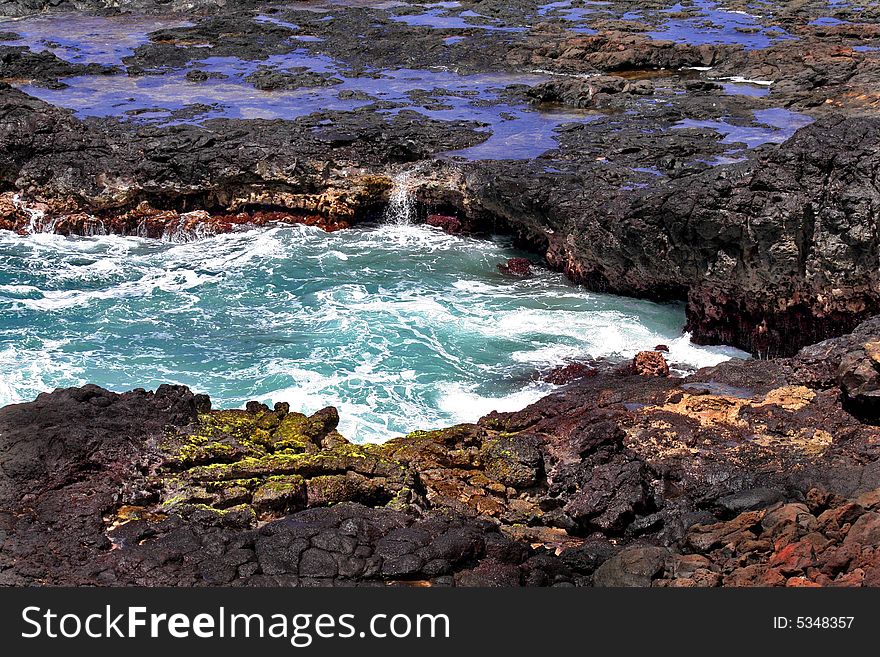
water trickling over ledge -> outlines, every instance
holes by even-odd
[[[418,167],[403,169],[392,178],[393,186],[389,196],[388,204],[384,212],[384,219],[386,223],[402,226],[415,224],[417,217],[416,201],[414,193],[417,182]]]

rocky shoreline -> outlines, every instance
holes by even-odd
[[[564,586],[880,586],[880,406],[880,319],[861,324],[853,334],[814,345],[787,359],[731,361],[684,378],[639,375],[628,369],[602,371],[577,380],[520,412],[488,414],[476,423],[414,433],[379,444],[353,445],[337,432],[338,412],[330,407],[307,417],[279,403],[272,409],[253,401],[243,410],[212,410],[209,399],[176,385],[118,394],[93,386],[61,390],[0,410],[0,530],[0,583],[7,585],[253,585]]]
[[[773,15],[780,28],[797,36],[759,49],[732,45],[690,45],[643,36],[664,14],[644,7],[642,22],[596,22],[597,34],[571,35],[549,20],[487,40],[480,28],[450,30],[465,35],[451,47],[442,45],[446,31],[393,21],[404,9],[349,8],[327,23],[319,13],[287,9],[270,13],[275,22],[255,21],[251,3],[241,3],[184,27],[160,29],[121,63],[91,74],[164,77],[198,63],[206,52],[254,61],[304,48],[317,57],[332,56],[358,75],[371,75],[368,65],[423,67],[453,64],[459,72],[548,73],[552,78],[535,87],[508,83],[503,95],[550,108],[564,106],[595,114],[586,131],[583,123],[563,123],[556,132],[557,147],[536,158],[464,160],[444,155],[481,144],[488,136],[479,123],[433,119],[383,100],[353,111],[318,111],[294,120],[188,119],[205,108],[175,110],[179,123],[166,127],[108,118],[82,120],[4,84],[0,89],[0,173],[5,194],[0,202],[0,227],[22,231],[40,229],[80,235],[103,231],[152,236],[198,236],[264,220],[254,214],[339,228],[379,216],[399,171],[417,166],[420,173],[411,189],[424,211],[456,216],[465,229],[511,232],[575,281],[596,290],[662,300],[687,300],[688,329],[700,344],[729,344],[763,356],[790,355],[802,346],[844,333],[880,309],[877,274],[878,130],[876,85],[880,79],[880,52],[852,45],[879,40],[876,9],[869,6],[833,25],[812,25],[807,19],[828,13],[820,7]],[[27,71],[33,84],[59,85],[67,75],[84,75],[45,50],[37,55],[20,46],[4,46],[0,78],[14,82]],[[738,151],[731,164],[722,164],[742,125],[745,141],[762,111],[773,121],[799,121],[785,131],[815,120],[790,139]],[[482,1],[479,14],[511,25],[527,22],[535,10],[528,3],[505,8]],[[769,86],[766,95],[731,92],[724,86],[734,79],[756,79]],[[286,76],[283,88],[314,84],[263,64],[261,76]],[[443,108],[444,96],[426,86],[418,102]],[[4,3],[4,12],[34,10],[34,3]],[[293,27],[316,40],[290,43]],[[354,45],[344,35],[361,31],[370,37]],[[400,43],[413,44],[419,52],[398,52]],[[102,8],[98,3],[74,3],[77,8]]]
[[[187,24],[157,29],[116,64],[77,64],[18,44],[14,23],[0,38],[0,230],[71,235],[117,234],[184,240],[274,223],[304,223],[333,231],[378,221],[404,176],[417,220],[454,233],[513,235],[551,267],[590,289],[652,299],[687,301],[687,327],[696,343],[737,345],[762,359],[728,362],[683,378],[667,376],[656,353],[625,369],[577,364],[552,375],[564,388],[519,412],[489,414],[474,424],[417,432],[377,445],[351,443],[337,431],[338,413],[330,407],[308,417],[283,404],[212,411],[209,399],[177,385],[118,394],[93,386],[60,390],[0,410],[0,584],[6,585],[851,586],[880,586],[880,267],[880,94],[880,12],[873,2],[829,10],[822,2],[779,3],[773,16],[737,33],[767,40],[759,45],[687,43],[650,36],[667,25],[666,3],[641,3],[636,18],[605,17],[573,32],[566,20],[531,2],[461,2],[473,14],[464,25],[440,30],[401,19],[427,13],[422,5],[349,7],[329,21],[307,7],[271,8],[258,1],[137,1],[130,8],[149,13],[187,12]],[[294,118],[240,118],[201,104],[139,108],[123,116],[84,116],[37,98],[41,90],[63,91],[79,77],[162,81],[177,74],[196,87],[222,78],[203,63],[207,53],[255,64],[245,80],[264,93],[339,86],[334,73],[272,64],[270,57],[332,58],[349,79],[372,80],[401,69],[487,76],[498,123],[426,117],[453,107],[457,93],[427,83],[394,100],[345,89],[360,104],[353,110],[322,108]],[[511,120],[510,106],[563,115],[551,132],[555,145],[535,156],[508,160],[490,141],[492,130]],[[112,17],[119,9],[101,0],[7,0],[0,9],[7,17],[71,10]],[[139,112],[163,114],[163,121],[138,120]],[[518,276],[523,263],[510,262],[504,273]],[[485,158],[460,155],[484,146]],[[688,6],[675,18],[692,20]]]

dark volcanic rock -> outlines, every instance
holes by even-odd
[[[200,70],[192,70],[187,72],[185,76],[186,80],[193,82],[204,82],[210,79],[223,79],[227,77],[226,75],[218,72],[208,72]]]
[[[765,148],[758,157],[743,163],[684,174],[640,193],[607,188],[600,178],[586,173],[554,177],[552,184],[530,164],[473,164],[464,175],[471,207],[479,204],[540,244],[551,266],[564,270],[573,280],[599,290],[660,299],[687,297],[688,328],[698,343],[732,344],[762,355],[794,352],[802,346],[844,332],[880,308],[876,231],[880,194],[877,175],[880,165],[880,118],[836,119],[819,121],[780,146]]]
[[[720,586],[725,585],[880,585],[880,405],[880,320],[859,321],[880,311],[877,227],[880,209],[880,55],[852,46],[879,40],[877,7],[832,9],[850,22],[833,27],[808,24],[830,8],[821,3],[788,3],[757,22],[796,36],[763,48],[685,44],[648,38],[669,16],[645,5],[637,21],[620,20],[625,1],[586,19],[598,34],[576,34],[554,10],[539,17],[530,3],[466,2],[468,27],[438,30],[390,20],[389,13],[425,13],[426,7],[347,7],[328,21],[320,14],[248,0],[136,0],[121,7],[108,0],[0,0],[4,15],[67,10],[185,12],[196,24],[159,30],[123,61],[128,76],[180,74],[193,83],[216,76],[199,68],[208,55],[247,61],[253,85],[266,90],[332,85],[353,75],[376,79],[376,94],[345,89],[340,98],[375,102],[347,113],[321,109],[292,121],[197,120],[213,107],[198,104],[168,113],[179,125],[148,125],[131,116],[82,120],[0,82],[0,229],[29,230],[33,209],[44,217],[35,228],[82,235],[100,230],[156,237],[191,237],[275,222],[300,222],[335,230],[379,216],[396,172],[418,162],[413,192],[428,223],[453,233],[506,232],[574,280],[594,289],[656,299],[687,300],[688,327],[697,341],[733,344],[774,360],[726,363],[683,379],[569,365],[549,376],[561,389],[518,413],[490,413],[479,422],[398,437],[382,445],[354,445],[339,434],[334,408],[309,416],[252,402],[245,410],[211,410],[210,399],[176,386],[119,395],[92,386],[60,391],[0,411],[0,584],[324,585],[335,584]],[[548,79],[534,88],[507,82],[475,102],[488,106],[506,100],[569,106],[573,119],[552,132],[558,147],[531,159],[511,159],[502,147],[482,162],[443,155],[487,140],[487,125],[425,118],[468,96],[467,90],[412,88],[401,102],[380,101],[383,68],[498,74],[548,71]],[[117,73],[114,67],[72,64],[49,53],[0,45],[0,77],[58,87],[70,76]],[[299,50],[338,62],[339,75],[270,66]],[[759,111],[804,111],[817,121],[794,134],[769,128]],[[727,92],[732,75],[770,81],[767,96]],[[752,150],[734,141],[742,128],[770,132],[771,142]],[[639,358],[642,373],[669,374],[660,352]],[[478,26],[529,26],[523,31],[486,30]],[[258,11],[283,21],[255,20]]]
[[[837,374],[837,379],[844,397],[844,402],[851,412],[868,421],[877,422],[880,418],[880,343],[872,342],[863,343],[861,350],[854,350],[841,359]]]
[[[537,85],[529,90],[529,96],[541,103],[558,103],[577,108],[601,108],[612,104],[612,96],[619,94],[652,95],[653,91],[653,84],[648,80],[638,80],[632,81],[618,76],[598,76],[585,79],[577,78],[568,78],[556,79]]]
[[[654,546],[633,546],[623,550],[603,563],[596,571],[593,580],[595,586],[604,587],[644,587],[651,586],[653,581],[664,573],[667,562],[671,556],[668,550]]]
[[[748,49],[738,45],[696,45],[649,38],[670,16],[658,7],[641,5],[638,20],[621,19],[632,3],[614,2],[583,18],[598,34],[574,34],[560,7],[541,12],[531,3],[462,3],[466,27],[439,30],[392,20],[390,14],[425,14],[426,6],[346,7],[330,19],[295,6],[273,8],[255,0],[135,1],[122,6],[105,0],[6,0],[1,9],[10,15],[63,10],[185,12],[194,24],[157,30],[123,62],[129,76],[181,73],[190,81],[206,81],[200,64],[209,56],[247,61],[253,83],[264,90],[324,86],[355,75],[380,80],[392,69],[441,70],[492,75],[544,71],[553,74],[532,89],[512,82],[475,102],[492,104],[503,98],[602,110],[559,127],[554,134],[560,147],[531,160],[510,160],[500,148],[491,161],[450,163],[437,155],[480,143],[489,136],[476,123],[432,121],[419,112],[448,108],[451,96],[467,97],[467,90],[437,89],[429,77],[402,102],[379,101],[351,112],[317,112],[295,121],[212,121],[166,128],[99,118],[81,122],[6,88],[0,89],[0,183],[29,202],[48,202],[47,223],[77,234],[97,225],[126,233],[132,223],[115,218],[146,202],[154,209],[228,215],[260,208],[323,216],[335,228],[377,214],[389,185],[370,184],[401,163],[431,160],[439,176],[416,189],[429,214],[455,215],[463,230],[507,231],[523,238],[578,282],[600,290],[661,299],[688,300],[688,328],[699,342],[732,344],[762,355],[792,354],[801,346],[848,331],[878,308],[875,260],[877,118],[880,54],[854,46],[878,41],[876,7],[834,8],[833,14],[850,22],[835,26],[808,25],[830,9],[812,2],[781,6],[754,21],[765,29],[780,27],[795,37]],[[724,139],[711,122],[767,130],[757,112],[791,107],[821,120],[789,142],[746,151]],[[5,75],[55,85],[69,75],[114,71],[68,63],[50,54],[6,45]],[[727,92],[729,78],[740,76],[771,82],[766,96]],[[297,51],[335,62],[334,74],[296,68]],[[168,112],[171,118],[189,123],[212,108],[201,106]],[[295,68],[280,68],[269,58],[289,56]],[[346,88],[344,98],[370,99],[371,94]],[[20,218],[4,216],[2,226],[21,230]],[[748,161],[712,167],[732,155]],[[684,119],[703,127],[680,129]],[[481,28],[527,27],[518,31]]]
[[[307,87],[320,87],[341,84],[342,80],[326,73],[315,73],[303,67],[279,70],[264,66],[260,66],[255,72],[246,78],[256,88],[262,90],[289,90]]]
[[[0,522],[4,531],[0,579],[3,584],[300,585],[417,582],[438,585],[598,585],[602,586],[879,585],[880,430],[847,413],[835,372],[854,355],[867,354],[880,338],[880,320],[870,320],[851,335],[807,348],[793,358],[764,361],[731,361],[684,379],[604,372],[577,381],[521,411],[486,415],[479,424],[415,433],[377,445],[353,445],[338,434],[335,408],[307,417],[281,405],[248,404],[248,410],[210,411],[206,400],[179,386],[115,395],[94,386],[59,391],[0,411]]]
[[[552,384],[563,385],[583,377],[596,375],[598,371],[596,367],[586,363],[580,363],[574,362],[554,369],[541,376],[541,380],[545,381]]]
[[[42,394],[32,403],[4,407],[0,412],[0,517],[5,532],[0,569],[0,581],[7,584],[67,582],[71,584],[112,583],[114,579],[102,580],[102,558],[112,545],[104,534],[104,515],[117,507],[124,490],[131,499],[149,500],[151,494],[131,484],[150,464],[149,441],[162,437],[166,430],[188,425],[196,421],[196,400],[188,388],[162,385],[154,394],[138,390],[120,396],[92,385]]]
[[[467,123],[433,122],[414,112],[402,111],[394,116],[342,113],[335,116],[331,132],[324,125],[327,115],[317,114],[295,121],[210,120],[205,126],[140,127],[134,140],[129,127],[115,121],[86,123],[5,85],[0,88],[0,177],[24,189],[33,190],[34,201],[49,200],[47,219],[86,213],[96,220],[111,219],[144,203],[182,211],[218,208],[230,215],[246,208],[266,206],[350,221],[356,213],[374,207],[388,196],[389,178],[365,173],[354,176],[343,170],[345,165],[381,169],[388,164],[422,159],[431,153],[473,145],[487,138]]]
[[[64,60],[47,51],[37,52],[30,51],[27,47],[0,45],[0,80],[27,80],[39,86],[46,86],[56,88],[67,86],[59,79],[64,77],[84,75],[102,75],[117,74],[122,71],[117,67],[98,64],[75,64]]]

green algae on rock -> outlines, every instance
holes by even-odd
[[[434,431],[418,431],[382,444],[352,444],[336,431],[338,413],[330,406],[309,416],[289,411],[286,404],[278,404],[274,410],[255,402],[246,410],[220,410],[199,414],[197,422],[186,432],[169,435],[161,446],[162,460],[149,480],[149,487],[159,493],[156,508],[165,514],[197,505],[223,512],[233,506],[249,509],[252,522],[261,523],[301,509],[349,502],[403,509],[413,503],[444,505],[462,512],[502,516],[513,522],[541,515],[535,504],[521,500],[511,507],[512,501],[537,483],[542,470],[541,453],[528,438],[520,441],[476,425],[462,425]]]

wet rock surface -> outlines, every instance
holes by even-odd
[[[78,112],[50,108],[11,87],[0,87],[0,170],[4,189],[19,200],[3,203],[2,228],[84,234],[101,230],[130,234],[140,229],[131,214],[204,212],[204,235],[217,231],[213,217],[274,210],[338,228],[376,217],[402,165],[419,162],[429,165],[412,191],[427,208],[420,216],[455,216],[459,231],[511,231],[577,282],[599,290],[660,299],[687,299],[689,328],[698,342],[731,344],[761,355],[790,355],[804,345],[845,332],[878,310],[876,268],[878,85],[880,81],[880,17],[874,4],[776,3],[755,17],[744,2],[720,8],[698,1],[670,14],[665,3],[552,4],[480,2],[438,7],[414,3],[346,6],[332,12],[318,2],[280,8],[249,1],[157,3],[146,1],[125,5],[135,15],[179,16],[179,26],[162,25],[117,53],[114,65],[89,62],[95,51],[30,35],[26,23],[7,22],[0,63],[0,78],[39,96],[41,87],[59,87],[58,103],[73,102]],[[113,3],[83,1],[59,3],[4,1],[0,11],[14,17],[42,11],[47,20],[71,10],[126,17]],[[63,86],[98,85],[95,98],[125,79],[141,80],[130,98],[122,91],[84,109]],[[261,107],[278,107],[276,120],[246,119],[252,108],[236,106],[257,91]],[[175,221],[188,225],[200,222],[165,214],[145,235],[166,236]],[[533,148],[514,150],[525,134],[543,135]],[[36,204],[44,213],[38,222],[22,209]],[[284,102],[303,107],[284,119]],[[467,76],[476,76],[479,92],[468,91]]]
[[[546,375],[566,388],[517,413],[491,413],[476,424],[411,434],[380,445],[353,445],[337,432],[334,408],[306,417],[283,406],[211,411],[209,400],[178,386],[118,395],[92,386],[61,391],[0,410],[0,584],[324,585],[333,584],[725,586],[877,585],[878,580],[880,323],[870,317],[880,311],[877,226],[880,209],[880,14],[875,3],[774,2],[763,17],[743,17],[749,3],[733,0],[726,10],[695,2],[670,15],[667,3],[461,2],[459,7],[385,6],[322,7],[316,2],[280,9],[252,0],[136,1],[125,8],[150,15],[178,15],[180,24],[155,28],[112,56],[26,34],[26,23],[3,22],[0,60],[0,229],[187,239],[276,222],[312,224],[334,231],[379,218],[401,172],[419,167],[411,188],[418,218],[451,233],[510,232],[574,281],[597,290],[687,303],[688,327],[697,342],[733,344],[774,360],[726,363],[682,379],[670,376],[660,349],[621,370],[574,363]],[[0,13],[9,16],[71,12],[128,17],[104,0],[5,0]],[[251,117],[270,106],[273,117]]]
[[[0,45],[0,66],[3,72],[3,76],[8,79],[29,79],[40,85],[61,88],[67,86],[60,78],[84,75],[112,75],[120,72],[118,68],[99,64],[74,64],[59,58],[53,54],[45,51],[37,53],[31,52],[28,48],[21,46]]]
[[[179,386],[117,394],[92,386],[62,390],[0,410],[1,580],[4,584],[292,585],[357,584],[678,586],[877,585],[880,574],[877,547],[880,536],[880,430],[846,411],[843,392],[848,380],[835,374],[880,339],[880,321],[873,319],[849,335],[807,348],[791,359],[731,361],[686,378],[641,376],[620,370],[596,372],[519,412],[489,414],[476,423],[411,434],[380,444],[351,444],[337,432],[338,414],[330,407],[310,416],[253,402],[245,410],[211,410],[210,401]]]

